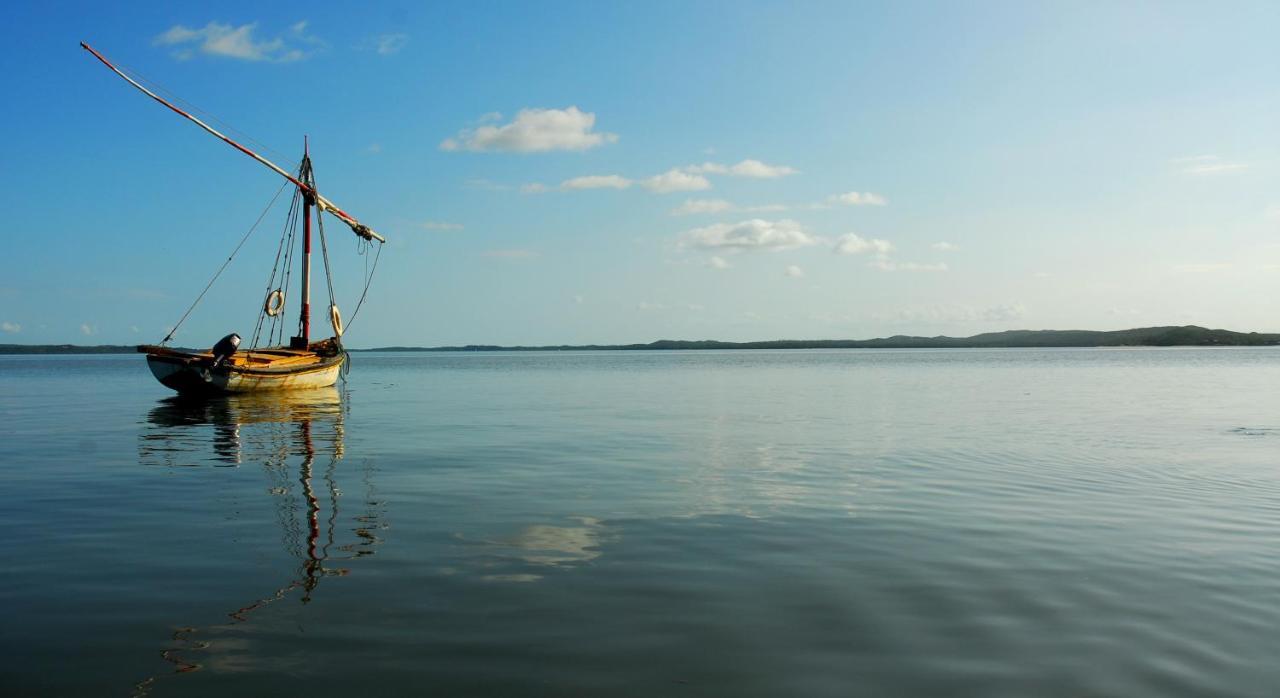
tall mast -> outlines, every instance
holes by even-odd
[[[314,180],[311,173],[308,139],[304,135],[304,154],[300,174],[309,189],[300,189],[303,202],[303,241],[304,251],[302,271],[302,288],[303,292],[300,321],[302,348],[307,348],[309,344],[310,300],[311,246],[311,211],[314,200]]]
[[[309,195],[317,209],[332,214],[348,225],[356,235],[365,239],[386,242],[384,238],[324,197],[315,192],[312,186],[297,179],[277,165],[226,136],[194,116],[180,109],[145,87],[119,69],[86,43],[81,42],[80,46],[90,53],[108,68],[135,87],[169,109],[193,122],[207,132],[232,146],[288,180],[304,192],[304,196]]]

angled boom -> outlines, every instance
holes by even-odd
[[[216,130],[198,118],[180,109],[145,87],[120,70],[94,49],[82,41],[79,45],[89,52],[108,68],[139,90],[176,113],[193,122],[206,131],[279,174],[315,200],[317,207],[323,211],[327,211],[347,224],[355,234],[366,239],[385,243],[385,238],[375,232],[341,209],[303,182],[272,162],[245,147]]]

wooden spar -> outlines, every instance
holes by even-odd
[[[375,232],[341,209],[310,187],[267,159],[241,145],[213,128],[196,117],[180,109],[137,82],[115,66],[84,41],[79,44],[107,67],[136,88],[171,110],[193,122],[206,131],[274,171],[314,198],[318,209],[331,213],[349,226],[355,234],[368,240],[375,240],[385,243],[385,238]]]

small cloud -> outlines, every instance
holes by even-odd
[[[130,327],[130,331],[135,334],[139,333],[140,332],[140,328],[139,327],[135,325],[131,325]]]
[[[672,169],[664,173],[644,180],[640,184],[654,193],[666,193],[678,191],[692,191],[705,190],[711,187],[710,181],[700,174],[693,174],[677,169]]]
[[[724,259],[718,256],[712,256],[707,263],[708,267],[719,270],[730,268],[731,265]]]
[[[731,176],[755,178],[777,178],[798,173],[797,169],[787,166],[781,166],[769,165],[755,159],[746,159],[734,165],[727,165],[711,162],[686,166],[682,170],[691,174],[726,174]]]
[[[1172,271],[1176,273],[1191,273],[1195,274],[1202,273],[1210,273],[1226,271],[1232,268],[1233,265],[1229,263],[1191,263],[1189,264],[1180,264],[1172,266]]]
[[[914,272],[943,272],[948,271],[949,267],[946,263],[921,263],[909,262],[901,263],[895,262],[883,256],[871,261],[871,266],[882,271],[891,272],[901,271]]]
[[[785,219],[776,221],[752,219],[732,224],[720,223],[687,231],[682,235],[681,245],[703,249],[721,249],[736,251],[759,249],[766,250],[783,250],[816,244],[818,240],[805,231],[797,221]]]
[[[980,311],[980,318],[987,321],[1008,321],[1023,318],[1026,314],[1026,309],[1024,305],[1020,303],[1012,303],[993,306]]]
[[[710,162],[705,162],[698,165],[690,165],[683,168],[683,171],[693,174],[726,174],[729,170],[728,166],[722,164]]]
[[[526,249],[495,249],[486,251],[482,254],[487,257],[500,259],[521,260],[533,259],[539,256],[538,252]]]
[[[596,117],[594,113],[581,111],[575,105],[564,109],[547,109],[529,108],[520,110],[512,122],[502,126],[486,125],[460,131],[458,135],[440,142],[440,149],[447,151],[467,150],[472,151],[517,152],[581,151],[618,141],[617,134],[594,131]]]
[[[528,183],[520,186],[520,192],[524,194],[538,194],[547,192],[548,188],[544,184],[535,182],[536,183]]]
[[[684,203],[670,211],[670,215],[678,216],[683,215],[717,213],[727,211],[733,208],[732,204],[726,200],[718,199],[687,199]]]
[[[645,311],[661,310],[665,309],[665,305],[658,303],[651,303],[646,301],[642,301],[636,305],[638,310]]]
[[[590,175],[573,178],[563,181],[560,185],[560,190],[573,190],[607,188],[618,189],[625,189],[631,186],[632,181],[619,175]]]
[[[889,241],[881,239],[865,239],[854,233],[848,233],[839,237],[833,250],[836,254],[851,255],[860,254],[866,252],[873,252],[883,256],[894,250],[893,246]]]
[[[584,298],[581,294],[572,296],[572,301],[576,304],[580,305],[584,303]]]
[[[21,333],[23,325],[16,323],[5,321],[0,323],[0,331],[11,334]]]
[[[726,200],[718,199],[687,199],[682,205],[669,211],[670,215],[684,215],[718,213],[730,211],[737,211],[747,213],[768,213],[784,211],[789,207],[781,204],[773,204],[742,207],[736,206]]]
[[[389,33],[376,36],[369,42],[370,48],[378,54],[385,56],[397,53],[403,49],[408,43],[408,35],[401,33]]]
[[[82,334],[86,336],[91,336],[95,334],[97,330],[96,326],[92,326],[87,323],[82,323],[79,329]]]
[[[740,162],[729,169],[729,174],[735,176],[757,178],[776,178],[795,174],[799,171],[789,166],[780,166],[768,165],[758,160],[748,159]]]
[[[464,225],[460,224],[448,222],[434,221],[426,221],[420,224],[423,229],[434,231],[455,231],[464,229]]]
[[[828,198],[828,203],[836,203],[853,206],[862,206],[866,205],[877,206],[883,206],[887,205],[887,200],[882,195],[870,192],[862,192],[852,191],[843,194],[833,195]]]
[[[801,267],[794,265],[790,265],[786,267],[785,272],[786,276],[793,278],[802,278],[806,275],[804,271]]]
[[[931,248],[937,251],[953,251],[959,248],[958,246],[952,243],[943,241],[945,242],[937,242],[932,244]]]
[[[705,306],[701,304],[691,303],[687,303],[683,306],[688,310],[694,312],[700,312],[705,310]]]
[[[371,154],[378,154],[382,152],[383,148],[381,144],[377,143],[372,143],[365,148],[365,152]]]
[[[1200,155],[1173,159],[1169,161],[1183,174],[1196,175],[1210,175],[1228,173],[1247,169],[1251,166],[1246,163],[1226,161],[1215,155]]]
[[[509,185],[494,182],[484,178],[473,178],[465,181],[464,184],[467,188],[474,189],[492,191],[507,191],[513,188]]]
[[[303,59],[314,53],[315,47],[324,47],[324,42],[317,38],[306,34],[307,24],[306,20],[293,24],[289,29],[287,42],[284,36],[261,40],[255,36],[258,23],[250,23],[239,26],[211,22],[199,30],[176,24],[153,39],[155,45],[177,47],[174,56],[182,60],[190,58],[197,52],[207,55],[251,61],[289,62]],[[298,47],[299,43],[312,46],[313,50],[308,51]]]

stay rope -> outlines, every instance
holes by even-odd
[[[175,325],[169,331],[160,344],[163,345],[172,340],[175,334],[206,294],[260,224],[270,210],[274,205],[289,182],[287,180],[277,191],[268,204],[228,257],[214,274],[205,287]]]

